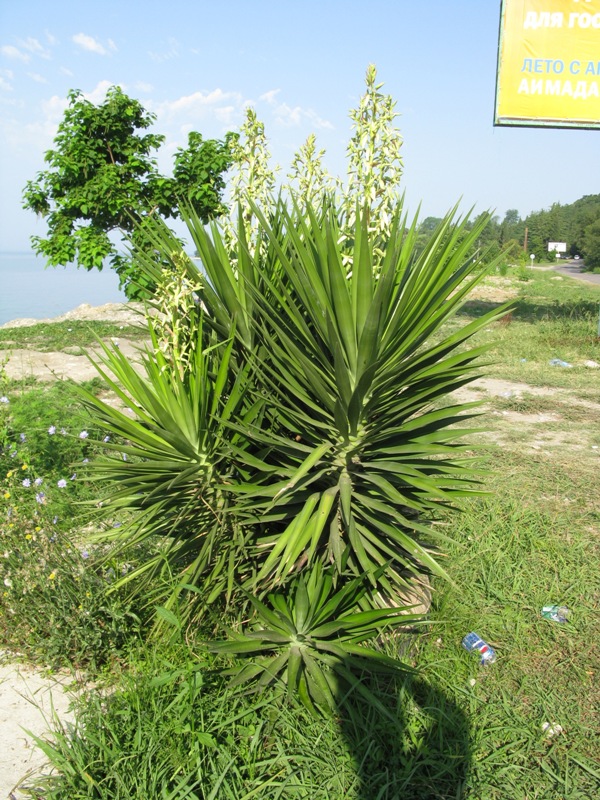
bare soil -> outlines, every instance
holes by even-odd
[[[69,677],[64,674],[47,675],[26,665],[9,661],[0,664],[0,733],[0,797],[15,800],[23,796],[17,787],[30,776],[44,773],[46,759],[42,751],[36,747],[32,734],[44,737],[50,730],[54,715],[66,723],[73,718],[70,712]]]

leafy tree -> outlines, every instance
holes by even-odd
[[[54,140],[55,147],[44,155],[49,168],[27,183],[23,195],[23,206],[46,218],[48,228],[47,237],[32,236],[33,249],[55,266],[73,262],[86,269],[102,269],[106,258],[117,272],[128,298],[132,299],[152,291],[153,287],[142,281],[131,257],[120,253],[111,234],[116,231],[130,238],[133,249],[142,246],[144,221],[157,214],[165,218],[179,217],[178,199],[185,196],[199,217],[205,222],[223,211],[221,196],[225,186],[223,175],[231,163],[231,147],[237,138],[236,134],[226,134],[224,141],[204,140],[198,132],[190,132],[187,148],[180,148],[175,155],[173,178],[159,174],[154,154],[164,142],[164,136],[147,132],[156,118],[137,101],[129,97],[116,85],[108,90],[104,103],[97,106],[85,99],[80,91],[71,91],[68,96],[69,104]]]
[[[600,218],[600,195],[586,195],[578,200],[570,206],[566,207],[568,212],[566,223],[568,226],[568,233],[567,240],[570,244],[569,250],[572,255],[579,254],[583,254],[588,255],[585,266],[589,266],[589,256],[587,253],[588,245],[586,241],[588,228],[596,223]]]
[[[600,267],[600,217],[597,220],[586,228],[584,234],[582,251],[584,255],[586,267],[591,270],[598,270]]]

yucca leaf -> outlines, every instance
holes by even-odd
[[[316,662],[314,657],[307,649],[303,648],[300,652],[302,657],[308,690],[314,702],[321,708],[325,706],[332,710],[336,709],[336,701],[323,671]]]
[[[276,541],[260,571],[257,578],[259,580],[269,574],[278,563],[277,575],[287,570],[294,564],[289,555],[291,550],[297,549],[298,541],[301,541],[300,552],[310,542],[311,536],[309,522],[319,499],[319,495],[315,493],[309,497],[301,511],[286,528],[283,532],[277,536]]]
[[[292,646],[289,652],[287,670],[288,668],[287,681],[289,694],[293,694],[298,691],[299,680],[303,662],[300,650],[298,647]]]
[[[365,326],[370,313],[374,279],[373,270],[373,257],[368,235],[366,208],[362,214],[361,224],[356,224],[352,265],[351,291],[352,299],[352,310],[357,341],[363,340]],[[360,346],[357,353],[357,375],[360,370]],[[358,207],[356,213],[357,219],[361,217]]]

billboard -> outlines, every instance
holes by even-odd
[[[502,0],[495,102],[494,124],[500,126],[531,126],[600,128],[600,0]]]
[[[566,253],[567,249],[567,246],[565,242],[548,242],[547,248],[549,253],[553,251],[558,254],[559,253]]]

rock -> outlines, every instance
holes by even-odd
[[[101,320],[133,324],[143,322],[144,303],[132,303],[109,303],[99,306],[95,306],[85,303],[72,310],[52,319],[38,319],[28,318],[16,319],[0,325],[1,329],[17,327],[26,327],[43,323],[50,323],[73,320]]]

